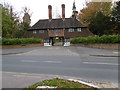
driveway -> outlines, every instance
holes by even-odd
[[[116,50],[109,50],[99,49],[80,47],[73,47],[75,46],[68,47],[64,47],[55,46],[51,47],[42,47],[28,48],[10,49],[5,49],[4,48],[3,53],[15,53],[11,55],[3,55],[2,65],[2,70],[5,72],[9,72],[26,73],[43,74],[62,75],[79,78],[86,81],[90,81],[106,83],[117,83],[118,81],[118,51]],[[8,80],[7,80],[4,78],[3,77],[3,82],[12,82]],[[2,86],[6,87],[5,85]]]

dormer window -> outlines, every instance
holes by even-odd
[[[77,32],[81,32],[82,31],[81,28],[77,28]]]

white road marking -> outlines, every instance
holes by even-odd
[[[60,61],[44,61],[42,62],[53,63],[63,63]]]
[[[82,62],[85,64],[98,64],[111,65],[120,65],[117,63],[107,63],[95,62]]]
[[[23,62],[38,62],[40,61],[30,60],[20,60]]]
[[[112,53],[118,54],[120,52],[114,52]]]
[[[62,63],[62,61],[41,61],[29,60],[21,60],[21,62],[30,62],[31,63],[38,62],[51,63]]]
[[[29,77],[34,78],[42,78],[39,76],[34,76],[22,75],[13,75],[11,76],[20,77],[26,77],[24,78],[28,77],[29,79]]]

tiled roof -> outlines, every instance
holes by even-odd
[[[40,20],[29,29],[29,30],[36,29],[52,29],[57,28],[55,29],[60,28],[70,28],[81,27],[85,27],[87,26],[83,26],[77,19],[73,18],[65,18],[64,21],[61,17],[60,19],[51,19],[53,20],[46,19]]]

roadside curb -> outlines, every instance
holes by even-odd
[[[85,85],[89,85],[88,86],[100,89],[102,87],[97,86],[93,84],[84,82],[84,81],[72,79],[67,79],[70,81],[78,82]]]
[[[13,55],[25,53],[26,52],[19,52],[15,53],[3,53],[1,54],[0,52],[0,55]]]

